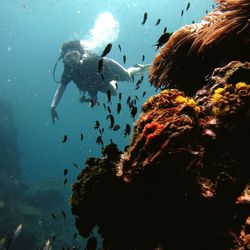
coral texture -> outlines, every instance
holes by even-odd
[[[107,156],[102,159],[92,159],[88,167],[82,171],[73,187],[72,204],[72,212],[77,216],[76,224],[81,235],[88,237],[95,226],[98,226],[100,234],[103,238],[103,249],[153,249],[232,250],[249,249],[250,239],[249,220],[250,199],[249,182],[250,178],[249,161],[249,149],[248,145],[250,138],[250,63],[232,62],[222,68],[215,69],[213,73],[208,80],[208,84],[199,90],[193,98],[176,89],[165,90],[146,101],[142,107],[143,112],[136,123],[130,145],[125,153],[119,152],[114,145],[108,147]]]
[[[233,60],[248,61],[250,57],[250,41],[249,37],[250,31],[250,0],[216,0],[219,4],[217,8],[202,19],[200,23],[196,23],[185,26],[174,32],[168,41],[155,58],[150,70],[149,81],[158,87],[162,87],[175,86],[189,94],[194,94],[198,89],[204,85],[205,77],[215,68],[226,64]]]

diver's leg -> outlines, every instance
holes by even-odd
[[[132,76],[135,75],[139,75],[149,70],[149,69],[151,65],[152,64],[135,64],[134,66],[127,69],[128,73]]]

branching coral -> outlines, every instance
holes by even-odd
[[[231,61],[236,60],[247,61],[250,57],[250,4],[249,0],[216,0],[219,5],[217,8],[202,19],[200,23],[185,26],[174,32],[168,41],[155,58],[150,70],[149,81],[158,87],[167,87],[173,83],[190,94],[194,93],[203,85],[205,77],[215,68],[226,64]]]

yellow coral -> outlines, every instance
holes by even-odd
[[[214,94],[223,94],[225,91],[225,89],[223,88],[217,88],[214,92]]]
[[[238,89],[249,87],[248,86],[250,85],[248,85],[244,82],[239,82],[235,85],[237,90]]]
[[[211,99],[212,103],[217,103],[223,99],[223,96],[220,94],[214,94]]]
[[[195,109],[196,112],[200,112],[200,108],[201,107],[197,106],[197,104],[193,98],[185,97],[180,95],[175,98],[175,102],[180,104],[184,103],[191,107]]]

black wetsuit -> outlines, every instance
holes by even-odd
[[[107,93],[107,90],[110,90],[112,95],[116,95],[116,91],[114,87],[109,83],[113,80],[118,81],[129,81],[131,78],[127,71],[120,64],[113,60],[108,58],[103,57],[103,65],[102,69],[100,73],[98,71],[98,65],[100,57],[95,54],[91,54],[83,58],[81,65],[76,68],[77,69],[72,70],[65,64],[64,71],[62,75],[61,82],[63,85],[67,85],[72,80],[82,92],[87,92],[93,101],[97,101],[97,92],[99,91]]]

